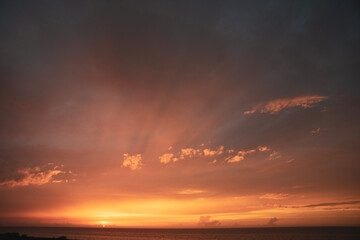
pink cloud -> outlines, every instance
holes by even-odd
[[[273,160],[277,159],[281,157],[281,154],[278,152],[275,151],[273,152],[269,155],[269,160]]]
[[[258,151],[262,152],[266,151],[270,151],[270,148],[269,148],[265,146],[258,146],[257,150],[258,148]]]
[[[256,106],[250,110],[244,112],[244,114],[252,114],[256,112],[273,114],[277,113],[286,108],[290,108],[300,106],[298,107],[307,108],[311,108],[316,103],[323,101],[329,97],[322,96],[318,96],[314,95],[316,96],[304,96],[288,99],[279,99],[271,101],[265,104],[260,104]]]
[[[214,164],[218,161],[215,159],[214,160],[208,163],[209,164]]]
[[[317,129],[310,132],[314,135],[321,133],[320,132],[320,128],[317,128]]]
[[[192,157],[196,156],[196,155],[201,153],[201,150],[200,149],[188,148],[183,148],[185,149],[181,149],[181,152],[180,159],[184,159],[186,157]]]
[[[179,159],[173,156],[175,155],[171,153],[166,153],[162,155],[159,158],[161,163],[167,164],[168,163],[173,162],[171,161],[175,162]]]
[[[232,163],[237,162],[244,160],[244,156],[240,155],[235,155],[235,156],[227,158],[228,163]]]
[[[142,165],[142,158],[141,154],[134,155],[130,155],[126,153],[126,154],[122,155],[124,156],[123,166],[125,167],[129,167],[132,170],[140,169]]]
[[[237,162],[244,160],[246,155],[251,154],[257,151],[255,150],[257,149],[251,149],[253,150],[239,151],[238,151],[237,155],[230,157],[229,157],[226,159],[228,163],[232,163]]]
[[[66,174],[66,172],[58,169],[58,166],[55,166],[51,169],[44,169],[41,167],[37,166],[32,168],[27,168],[18,170],[18,173],[22,175],[22,177],[18,180],[9,180],[1,182],[0,181],[0,186],[7,185],[11,187],[23,186],[34,185],[43,185],[49,183],[59,183],[65,181],[61,179],[54,179],[54,176],[61,174]]]
[[[241,161],[245,159],[245,156],[258,152],[262,152],[271,151],[271,150],[269,147],[265,146],[259,146],[255,149],[247,150],[241,150],[234,156],[230,156],[225,159],[228,163],[232,163]],[[280,153],[278,152],[273,151],[273,152],[269,154],[269,159],[276,159],[281,157]]]
[[[220,146],[217,150],[205,149],[203,150],[204,156],[208,156],[221,155],[223,153],[224,147],[225,146]]]

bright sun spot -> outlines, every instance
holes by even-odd
[[[103,226],[101,227],[105,227],[110,223],[106,221],[100,221],[102,222],[98,222]]]

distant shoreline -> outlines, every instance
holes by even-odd
[[[25,235],[26,234],[21,235],[18,233],[0,233],[0,239],[3,240],[38,240],[71,240],[64,236],[63,236],[55,238],[43,237],[33,237]]]

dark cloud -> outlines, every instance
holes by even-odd
[[[219,227],[221,225],[220,221],[214,220],[210,220],[211,218],[211,216],[200,216],[198,224],[199,226],[209,228],[215,227]]]
[[[268,222],[267,225],[272,226],[277,225],[275,224],[279,221],[278,218],[274,217],[275,218],[271,218]]]
[[[302,206],[305,207],[310,208],[317,207],[321,207],[334,206],[345,205],[349,205],[360,204],[360,201],[349,201],[345,202],[338,202],[324,203],[314,204]]]

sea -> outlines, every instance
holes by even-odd
[[[69,239],[86,240],[356,240],[360,240],[360,227],[288,227],[266,228],[251,228],[193,229],[135,229],[113,228],[95,228],[55,227],[0,227],[0,233],[18,232],[20,235],[25,234],[30,237],[58,237],[65,236]]]

